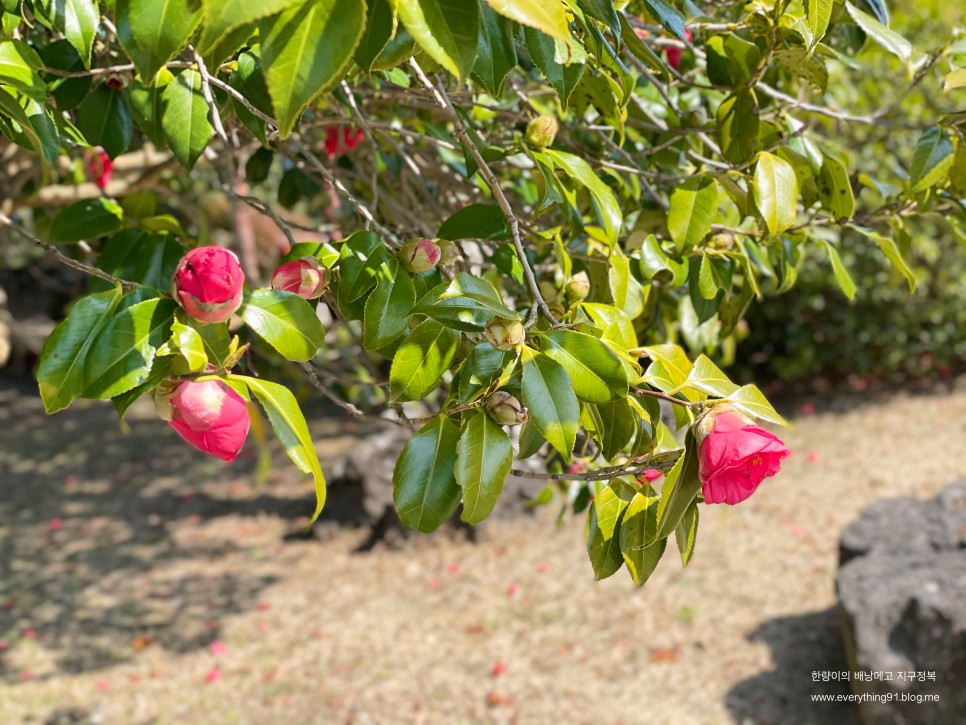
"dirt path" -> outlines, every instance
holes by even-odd
[[[966,472],[966,392],[880,401],[797,419],[784,438],[794,452],[778,479],[766,483],[746,506],[708,508],[702,518],[696,557],[685,572],[669,554],[645,590],[636,590],[624,574],[596,584],[583,550],[581,520],[555,528],[550,509],[532,521],[491,527],[486,542],[477,545],[436,537],[422,539],[405,550],[352,554],[361,535],[348,531],[325,543],[281,540],[309,507],[308,487],[281,458],[265,486],[250,486],[251,459],[231,468],[194,454],[145,409],[132,410],[128,436],[120,436],[113,412],[102,405],[45,419],[35,398],[0,381],[0,722],[195,723],[729,723],[855,723],[853,711],[810,703],[811,692],[847,692],[846,686],[812,682],[812,671],[844,669],[832,591],[839,532],[868,502],[901,493],[927,497]],[[320,424],[316,440],[329,456],[351,443],[344,422]]]

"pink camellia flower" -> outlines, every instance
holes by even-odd
[[[672,47],[668,47],[666,50],[666,56],[669,65],[676,70],[679,68],[683,53],[682,48]],[[685,29],[684,34],[689,44],[693,39],[689,29]]]
[[[86,150],[84,155],[85,169],[89,178],[102,190],[106,188],[111,179],[113,166],[111,159],[105,150],[102,147],[98,146],[91,149]]]
[[[328,128],[324,145],[327,156],[331,158],[344,154],[356,147],[365,137],[364,133],[361,129],[357,129],[347,126],[337,127],[333,126]]]
[[[307,256],[300,259],[284,263],[278,266],[272,276],[271,284],[273,289],[291,292],[307,300],[315,299],[322,295],[329,283],[329,270],[322,266],[316,258]]]
[[[245,278],[237,257],[232,251],[216,246],[207,246],[191,250],[180,263],[173,280],[173,295],[190,316],[204,323],[217,323],[227,321],[241,304],[243,283]]]
[[[441,258],[442,250],[433,240],[427,239],[410,240],[403,246],[399,254],[399,258],[403,266],[410,272],[416,274],[426,272],[436,267]]]
[[[781,440],[729,406],[715,406],[696,426],[696,436],[699,447],[699,475],[705,502],[735,504],[747,499],[757,488],[764,479],[773,475],[779,471],[780,461],[790,453]]]
[[[185,381],[178,386],[167,401],[170,407],[170,424],[186,441],[200,450],[229,462],[234,460],[245,442],[250,426],[249,413],[245,402],[238,393],[220,381],[211,380],[203,382]]]

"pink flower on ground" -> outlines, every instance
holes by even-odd
[[[307,256],[300,259],[284,263],[278,266],[273,273],[271,283],[273,289],[287,291],[298,295],[307,300],[315,299],[322,295],[329,283],[329,272],[313,257]]]
[[[250,425],[249,413],[245,402],[238,393],[220,381],[211,380],[203,382],[186,381],[180,384],[170,398],[171,416],[170,424],[181,437],[198,449],[229,462],[236,458],[246,439]]]
[[[666,50],[666,56],[669,65],[676,70],[679,68],[682,59],[683,51],[681,48],[673,47],[668,47]],[[690,44],[693,38],[689,29],[685,29],[684,33],[685,37]]]
[[[213,666],[205,675],[205,681],[209,683],[213,683],[218,681],[222,679],[222,675],[221,671],[218,666]]]
[[[217,656],[226,654],[227,650],[226,645],[222,642],[218,640],[215,640],[209,643],[208,649],[210,654]]]
[[[765,478],[772,476],[780,470],[780,461],[790,453],[781,440],[771,433],[755,425],[752,421],[729,406],[716,406],[697,424],[696,435],[699,446],[699,475],[705,502],[735,504],[747,499],[757,488]]]
[[[102,147],[98,146],[85,151],[84,157],[85,169],[87,175],[101,190],[105,189],[111,180],[113,164],[107,152]]]
[[[814,451],[808,451],[806,454],[806,460],[811,463],[818,462],[819,458],[819,454]]]
[[[815,415],[816,409],[813,403],[809,402],[802,405],[801,410],[801,414],[804,416],[810,416]]]
[[[517,583],[513,583],[508,586],[506,591],[508,596],[513,597],[519,596],[521,592],[521,588]]]
[[[191,250],[180,263],[173,280],[173,296],[190,316],[204,323],[217,323],[227,321],[240,305],[245,277],[236,255],[227,249],[215,246],[207,246]]]
[[[8,642],[4,640],[0,640],[0,653],[7,651],[9,647],[9,643]]]
[[[497,677],[503,675],[506,671],[506,666],[503,662],[497,661],[492,667],[490,671],[490,677]]]
[[[61,518],[55,517],[49,520],[48,528],[50,532],[56,532],[61,530],[63,526],[63,522]]]
[[[23,630],[22,636],[24,639],[28,639],[33,640],[37,638],[37,634],[35,630],[31,629]]]
[[[110,682],[104,681],[99,681],[96,685],[97,691],[104,693],[108,692],[111,688]]]

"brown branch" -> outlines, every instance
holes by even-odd
[[[523,478],[576,481],[589,481],[608,480],[627,475],[638,475],[649,469],[655,469],[666,472],[672,468],[683,453],[682,449],[671,451],[654,455],[647,463],[632,467],[616,466],[578,473],[544,473],[514,469],[510,470],[510,475]]]
[[[683,400],[672,395],[663,392],[639,388],[630,388],[631,393],[638,396],[652,397],[685,407],[694,408],[702,408],[707,407],[706,401],[691,401]]]

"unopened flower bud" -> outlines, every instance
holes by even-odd
[[[734,246],[734,238],[732,235],[724,233],[720,233],[712,236],[707,245],[710,249],[725,250],[723,251],[731,250]]]
[[[538,150],[542,150],[552,144],[558,130],[558,122],[554,117],[548,116],[540,116],[531,120],[528,124],[526,129],[525,138],[526,143],[531,149]]]
[[[516,425],[525,423],[528,418],[528,411],[517,398],[505,391],[499,390],[488,396],[484,402],[484,407],[494,420],[502,425]]]
[[[441,250],[440,265],[445,266],[453,264],[459,259],[460,255],[459,249],[454,242],[441,240],[438,244]]]
[[[567,300],[570,304],[574,304],[587,298],[590,292],[590,280],[585,272],[579,272],[571,277],[568,281],[565,287],[565,292]]]
[[[179,264],[173,280],[173,296],[190,316],[204,323],[217,323],[227,321],[241,304],[244,278],[237,256],[232,252],[216,245],[192,249]]]
[[[86,175],[102,190],[106,188],[110,181],[112,176],[113,164],[107,152],[102,147],[98,146],[85,151],[84,158]]]
[[[245,402],[237,392],[221,381],[211,380],[203,382],[186,381],[179,384],[167,401],[171,415],[169,423],[184,440],[200,450],[227,461],[233,461],[244,444],[250,427],[250,416]]]
[[[524,326],[519,321],[496,317],[492,319],[486,326],[484,332],[487,341],[496,349],[505,352],[513,351],[524,343],[526,332]]]
[[[273,289],[291,292],[307,300],[312,300],[320,297],[329,285],[329,271],[315,257],[306,256],[299,259],[281,264],[277,267],[272,276],[271,284]]]
[[[426,272],[435,268],[440,261],[442,252],[439,246],[433,240],[427,239],[412,240],[404,245],[400,251],[399,258],[405,269],[410,272],[416,274]]]

